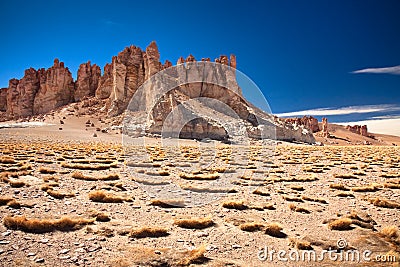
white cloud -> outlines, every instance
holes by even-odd
[[[338,108],[323,108],[307,110],[291,112],[275,114],[280,117],[288,117],[305,116],[303,115],[312,116],[319,116],[340,115],[344,115],[360,113],[384,112],[395,111],[400,110],[400,106],[384,104],[382,105],[371,105],[353,106]]]
[[[358,70],[352,72],[350,72],[354,74],[365,73],[384,74],[389,74],[400,75],[400,65],[398,66],[389,67],[379,68],[369,68]]]
[[[334,124],[347,125],[367,125],[368,128],[368,132],[376,133],[381,134],[386,134],[391,135],[400,136],[400,118],[396,118],[398,119],[388,119],[372,120],[368,120],[352,122],[346,122],[336,123]]]

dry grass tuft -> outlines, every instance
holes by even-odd
[[[283,230],[283,229],[281,225],[277,223],[270,223],[266,225],[264,229],[265,233],[269,235],[274,237],[283,238],[287,237],[287,235],[281,231]]]
[[[185,204],[184,200],[180,199],[167,199],[163,200],[155,199],[150,202],[150,205],[154,206],[158,206],[164,208],[175,208],[184,207],[185,205]]]
[[[5,196],[1,197],[0,198],[0,206],[6,205],[12,208],[20,208],[21,204],[18,201],[11,197]]]
[[[174,224],[178,226],[183,228],[194,229],[202,229],[210,227],[214,225],[215,224],[211,218],[209,217],[205,217],[207,218],[200,218],[182,219],[178,219],[174,220]]]
[[[250,232],[261,231],[264,229],[265,225],[261,223],[253,222],[249,222],[251,223],[244,223],[239,225],[239,228],[244,231]]]
[[[125,201],[129,201],[130,199],[119,196],[100,190],[97,190],[89,193],[89,198],[90,200],[95,202],[112,203],[121,203]]]
[[[19,188],[24,186],[27,184],[24,181],[20,180],[13,180],[11,179],[7,182],[9,183],[11,187],[15,188]]]
[[[221,205],[225,208],[230,209],[243,210],[248,209],[248,207],[244,202],[243,200],[238,201],[232,200],[228,200],[230,201],[226,201]]]
[[[380,235],[391,242],[397,244],[395,245],[400,245],[400,234],[399,230],[397,226],[387,226],[380,231]]]
[[[55,198],[60,199],[74,197],[75,195],[74,193],[70,193],[59,191],[54,190],[50,188],[46,190],[47,194]]]
[[[384,187],[386,188],[395,189],[400,189],[400,181],[394,182],[391,181],[389,182],[384,183]]]
[[[347,173],[349,174],[335,174],[334,176],[335,178],[348,179],[358,179],[358,177],[351,173]]]
[[[369,200],[374,206],[386,208],[396,209],[400,209],[400,204],[396,202],[387,200],[386,199],[382,199],[377,197],[378,198],[371,199]]]
[[[143,238],[150,237],[154,238],[168,236],[169,234],[167,230],[163,228],[141,227],[143,228],[141,228],[135,229],[130,232],[130,237],[137,238]]]
[[[381,189],[378,187],[381,185],[373,184],[372,185],[360,186],[353,187],[350,189],[354,192],[375,192]]]
[[[195,249],[189,251],[185,253],[185,254],[182,258],[177,264],[180,265],[187,266],[193,264],[200,264],[204,262],[206,258],[205,258],[204,254],[206,251],[206,246],[204,245],[201,246]]]
[[[295,204],[290,204],[289,206],[290,210],[297,212],[302,213],[308,214],[311,213],[309,210],[303,207],[296,206]]]
[[[220,176],[220,174],[218,173],[205,173],[195,174],[181,173],[180,172],[179,177],[186,180],[215,180],[219,178]]]
[[[253,191],[253,194],[264,196],[270,196],[270,193],[268,192],[263,191],[259,189],[257,189]]]
[[[110,216],[108,214],[101,212],[97,214],[96,213],[95,219],[96,217],[96,221],[103,222],[107,222],[111,220]]]
[[[332,230],[339,230],[341,231],[346,230],[350,230],[354,228],[351,225],[353,224],[353,220],[349,218],[340,218],[335,220],[334,220],[328,223],[328,228]]]
[[[55,170],[44,167],[40,167],[38,171],[43,174],[53,174],[57,172]]]
[[[66,231],[75,230],[84,225],[93,223],[94,219],[85,219],[81,218],[75,219],[68,217],[64,217],[60,219],[28,219],[24,216],[18,216],[14,217],[8,216],[4,218],[3,223],[7,228],[11,229],[20,230],[25,232],[40,233],[56,231]]]
[[[3,156],[1,157],[0,158],[0,163],[3,164],[12,164],[16,163],[15,159],[11,157],[7,156]]]
[[[305,240],[291,239],[290,238],[289,246],[296,248],[299,250],[313,250],[313,248],[310,242]]]
[[[304,191],[305,190],[303,186],[298,185],[294,185],[290,187],[292,190],[299,191]]]
[[[308,201],[322,203],[322,204],[326,204],[328,203],[325,199],[314,197],[312,197],[304,195],[303,194],[302,199]]]
[[[349,191],[350,189],[344,185],[342,184],[330,184],[329,188],[330,187],[332,189],[340,190],[345,191]]]
[[[72,174],[72,178],[79,179],[79,180],[94,181],[108,181],[117,180],[119,179],[119,175],[117,174],[109,174],[105,176],[93,177],[95,176],[87,176],[83,174],[82,173],[77,171]]]
[[[301,198],[297,197],[288,196],[284,195],[285,196],[282,196],[284,200],[291,202],[304,202]]]
[[[347,197],[345,198],[349,197],[352,198],[356,197],[351,193],[345,192],[341,192],[335,195],[338,197]]]

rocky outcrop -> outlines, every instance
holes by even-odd
[[[347,125],[346,128],[348,130],[351,132],[364,136],[368,136],[368,132],[367,125],[355,125],[353,126]]]
[[[67,104],[72,102],[74,98],[74,91],[75,87],[73,79],[71,73],[67,67],[64,67],[64,63],[59,61],[58,59],[55,59],[52,67],[46,70],[42,69],[38,70],[39,85],[39,89],[37,93],[34,98],[33,114],[41,114],[46,113],[56,108]]]
[[[322,118],[322,136],[326,138],[329,138],[330,136],[329,132],[328,131],[328,122],[327,118]]]
[[[45,113],[63,105],[70,103],[73,98],[74,88],[74,83],[71,74],[68,69],[64,67],[64,64],[56,59],[54,62],[54,66],[47,70],[43,69],[36,70],[32,68],[26,70],[24,76],[21,80],[13,79],[9,80],[9,86],[7,90],[7,107],[6,109],[7,117],[14,118],[25,117]]]
[[[103,71],[103,75],[99,78],[98,86],[95,92],[95,94],[96,98],[101,99],[105,99],[109,98],[112,90],[113,79],[112,76],[112,65],[108,63],[104,67]]]
[[[284,120],[288,123],[299,125],[301,125],[305,127],[314,133],[318,132],[320,130],[319,127],[318,120],[315,118],[311,116],[304,116],[301,118],[285,118]]]
[[[133,97],[140,91],[138,98],[134,101],[135,108],[128,111],[136,113],[132,119],[146,118],[150,120],[143,124],[146,134],[164,133],[165,127],[179,128],[179,137],[200,139],[205,137],[223,140],[229,138],[240,138],[245,135],[255,138],[275,138],[291,141],[295,140],[308,143],[315,142],[311,131],[316,130],[313,118],[304,118],[297,124],[275,120],[271,114],[267,114],[246,101],[236,80],[236,57],[223,55],[211,62],[210,58],[203,58],[198,62],[192,54],[186,58],[180,57],[177,62],[178,66],[173,67],[171,62],[166,60],[163,65],[160,61],[160,56],[156,42],[151,42],[144,52],[137,46],[127,47],[116,56],[112,57],[112,62],[104,66],[103,76],[99,67],[88,62],[80,65],[75,83],[70,72],[57,58],[51,68],[36,70],[32,68],[25,71],[25,75],[21,80],[11,79],[7,91],[5,101],[0,100],[0,111],[6,107],[6,112],[10,118],[25,117],[48,112],[63,105],[76,101],[81,101],[86,105],[105,103],[101,111],[107,111],[108,116],[117,116],[124,112]],[[204,103],[202,99],[211,99],[211,102]],[[96,101],[89,101],[91,96],[95,96]],[[164,75],[157,75],[161,70]],[[164,90],[172,87],[170,91]]]
[[[8,117],[12,118],[25,117],[33,115],[34,99],[40,87],[40,78],[39,72],[32,68],[25,70],[24,76],[21,80],[13,79],[10,80],[7,95],[7,113]]]
[[[178,60],[178,65],[152,77],[152,79],[147,81],[138,89],[128,107],[124,120],[124,133],[136,137],[148,134],[156,134],[168,137],[179,137],[200,139],[209,138],[224,140],[228,139],[238,143],[245,140],[246,136],[251,138],[262,139],[266,138],[313,143],[315,140],[311,132],[302,125],[294,126],[279,120],[275,121],[273,116],[264,112],[247,102],[243,96],[241,90],[236,81],[235,70],[231,67],[231,63],[225,55],[216,59],[217,64],[211,63],[205,60],[199,62],[190,54],[182,64],[183,57]]]
[[[101,76],[101,71],[100,67],[95,64],[92,66],[90,61],[87,62],[80,65],[77,74],[77,79],[75,85],[74,100],[79,101],[86,97],[94,96],[99,83],[99,80]]]
[[[0,88],[0,112],[5,112],[7,108],[7,94],[8,88]]]

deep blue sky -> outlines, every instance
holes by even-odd
[[[0,45],[0,87],[6,87],[10,78],[21,78],[25,68],[50,67],[55,57],[65,62],[75,76],[79,64],[90,60],[101,67],[126,46],[133,44],[144,48],[154,39],[158,44],[162,61],[168,59],[175,63],[179,56],[187,56],[190,52],[198,59],[205,57],[215,58],[221,54],[237,54],[238,69],[250,77],[263,91],[274,113],[329,107],[381,104],[400,104],[400,75],[380,74],[351,74],[356,70],[367,68],[389,67],[400,65],[400,1],[375,0],[341,1],[255,1],[251,4],[244,1],[43,1],[2,1],[0,5],[1,40]]]

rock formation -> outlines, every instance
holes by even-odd
[[[63,105],[70,103],[73,99],[74,87],[72,76],[68,69],[64,67],[64,64],[56,59],[53,66],[47,70],[43,69],[36,70],[32,68],[25,70],[25,75],[21,80],[13,79],[9,80],[9,86],[7,90],[6,103],[7,101],[6,116],[9,118],[14,118],[25,117],[45,113]]]
[[[193,138],[197,139],[210,138],[222,140],[228,139],[237,142],[244,141],[245,136],[258,139],[268,138],[292,141],[296,140],[312,144],[315,140],[311,132],[301,125],[295,126],[280,120],[275,121],[273,116],[260,110],[246,101],[236,81],[235,72],[226,56],[221,56],[215,60],[222,64],[215,64],[204,61],[197,62],[193,56],[189,55],[183,63],[166,70],[147,81],[139,88],[128,107],[124,121],[124,133],[134,137],[142,136],[148,134],[157,134],[168,137]],[[182,58],[177,62],[181,62]]]
[[[315,118],[311,116],[304,116],[301,118],[285,118],[284,120],[289,123],[298,125],[302,125],[306,127],[306,128],[310,130],[314,133],[318,132],[320,129],[319,130],[318,120]]]
[[[328,138],[330,137],[330,135],[328,131],[328,122],[327,118],[322,118],[322,136]]]
[[[40,86],[40,83],[38,71],[32,68],[25,70],[24,76],[21,80],[13,79],[10,80],[7,95],[7,115],[10,117],[25,117],[33,115],[34,98],[38,91]]]
[[[6,112],[7,106],[7,94],[8,88],[0,88],[0,112]]]
[[[151,119],[151,123],[146,126],[146,133],[154,134],[162,132],[165,122],[173,124],[180,120],[171,120],[170,113],[177,112],[172,117],[177,116],[185,121],[184,125],[180,125],[180,137],[197,139],[207,137],[218,139],[225,139],[246,134],[255,138],[276,138],[290,141],[295,140],[310,143],[315,141],[311,131],[316,131],[318,126],[315,119],[306,117],[301,119],[296,125],[279,120],[275,120],[273,116],[265,113],[252,105],[245,100],[236,80],[236,57],[223,55],[215,59],[214,63],[207,57],[198,62],[192,54],[185,59],[181,56],[177,62],[178,68],[172,67],[172,63],[167,59],[163,65],[160,61],[160,56],[156,42],[151,42],[144,52],[137,46],[127,47],[116,56],[112,57],[112,63],[104,65],[103,76],[99,67],[88,62],[80,65],[75,83],[69,70],[58,59],[54,59],[54,65],[48,69],[27,69],[24,76],[21,80],[13,79],[9,81],[9,88],[0,92],[0,112],[6,109],[6,118],[1,119],[13,119],[46,113],[54,109],[73,102],[85,100],[85,105],[105,103],[104,109],[109,116],[117,116],[125,111],[132,98],[146,81],[152,81],[151,86],[141,93],[136,110],[129,110],[133,112],[143,112]],[[179,82],[170,92],[162,92],[165,82]],[[217,101],[206,104],[201,102],[201,98],[211,99]],[[167,74],[161,78],[156,77],[161,70]],[[87,97],[94,97],[95,101],[88,101]],[[153,103],[154,98],[159,102]]]
[[[91,65],[90,61],[87,62],[80,65],[78,71],[77,76],[77,80],[75,84],[74,100],[79,101],[86,97],[90,96],[94,96],[101,76],[101,71],[100,67],[95,64]]]
[[[368,136],[368,134],[367,125],[355,125],[353,126],[347,125],[346,128],[348,130],[351,132],[364,136]]]
[[[37,71],[39,82],[39,89],[37,93],[34,97],[33,114],[41,114],[46,113],[56,108],[67,104],[72,102],[74,98],[74,82],[71,73],[68,68],[64,67],[64,63],[59,61],[58,59],[55,59],[52,67],[46,70],[42,69]]]

